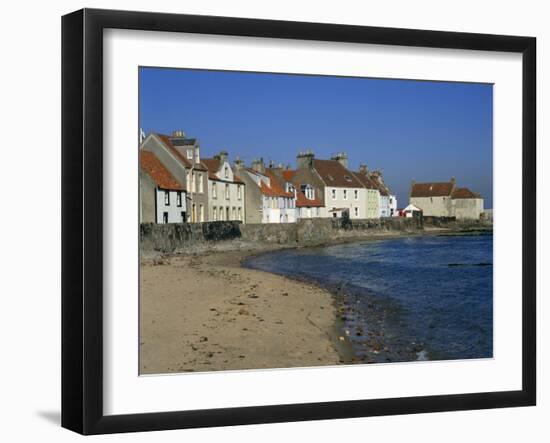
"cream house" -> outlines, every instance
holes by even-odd
[[[354,173],[358,180],[362,183],[366,190],[365,194],[366,196],[366,218],[379,218],[381,213],[380,208],[380,202],[381,200],[380,191],[378,187],[370,177],[369,172],[366,165],[361,164],[359,169],[360,170]]]
[[[245,210],[245,184],[233,171],[228,161],[228,152],[222,151],[212,158],[203,158],[202,163],[208,168],[208,216],[210,221],[233,220],[240,221],[244,223],[246,219]]]

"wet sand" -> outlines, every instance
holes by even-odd
[[[351,350],[340,336],[333,296],[327,290],[306,282],[300,282],[261,271],[242,268],[240,262],[250,251],[208,253],[194,256],[181,256],[144,260],[141,265],[140,324],[140,374],[151,374],[179,372],[301,367],[343,364],[351,357]]]

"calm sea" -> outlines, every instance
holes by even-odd
[[[314,281],[330,288],[336,295],[338,312],[343,324],[342,333],[352,344],[359,362],[372,362],[490,358],[493,352],[493,235],[471,236],[424,236],[382,240],[332,246],[279,251],[252,257],[246,261],[245,266],[301,279]]]

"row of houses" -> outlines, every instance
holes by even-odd
[[[207,221],[234,220],[246,223],[293,223],[302,218],[348,217],[358,219],[399,216],[396,197],[384,182],[383,175],[379,170],[370,171],[363,163],[357,171],[350,170],[346,153],[341,152],[328,159],[317,159],[311,150],[298,153],[295,169],[272,164],[266,165],[261,158],[255,160],[248,166],[238,158],[231,165],[226,150],[210,158],[202,158],[200,150],[200,143],[196,138],[188,138],[182,131],[176,131],[170,136],[153,133],[143,138],[140,145],[140,221],[158,223],[203,222]],[[423,200],[418,202],[425,214],[429,211],[428,203]],[[466,210],[455,204],[452,210],[457,214]],[[414,195],[419,194],[415,191],[410,194],[412,204]]]

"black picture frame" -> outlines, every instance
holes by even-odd
[[[525,406],[536,405],[536,38],[525,37],[416,30],[205,16],[85,9],[63,16],[62,21],[62,426],[82,434],[95,434],[342,418]],[[522,120],[522,189],[523,197],[522,218],[523,226],[522,241],[522,390],[494,392],[300,404],[291,404],[107,416],[103,412],[102,272],[103,262],[103,172],[102,168],[103,152],[103,31],[109,28],[308,40],[509,52],[522,54],[523,75]]]

